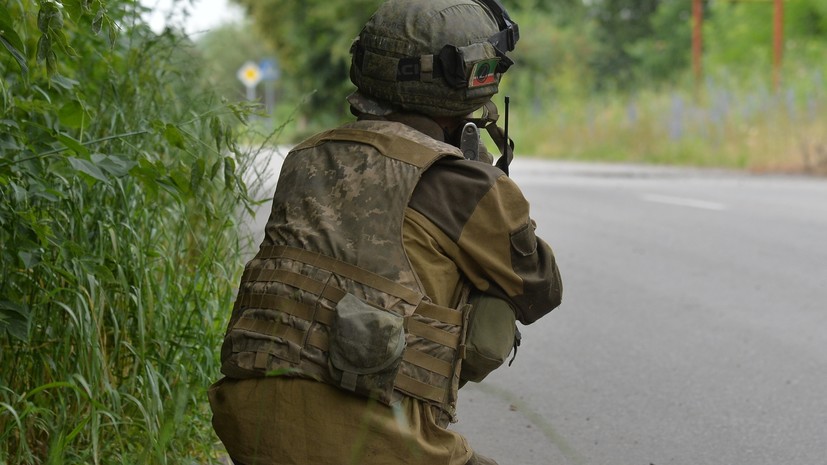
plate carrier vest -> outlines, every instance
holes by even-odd
[[[242,378],[281,375],[308,377],[352,390],[330,374],[329,337],[338,302],[350,294],[373,307],[404,317],[405,348],[391,387],[372,395],[390,406],[404,394],[437,406],[451,418],[455,410],[467,308],[461,304],[456,309],[433,304],[425,294],[404,249],[402,235],[404,213],[416,185],[424,171],[441,157],[463,157],[457,148],[435,140],[401,123],[382,121],[357,121],[312,137],[293,149],[284,162],[264,240],[257,255],[246,266],[222,349],[222,371],[227,377]]]

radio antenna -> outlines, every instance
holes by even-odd
[[[508,133],[509,127],[508,128],[509,119],[509,115],[510,97],[505,95],[504,100],[504,139],[502,152],[506,157],[508,153],[509,143]]]
[[[504,128],[503,133],[504,137],[502,151],[502,158],[499,160],[503,162],[500,167],[507,176],[509,173],[509,167],[511,160],[509,149],[510,149],[510,143],[508,133],[510,97],[505,95],[504,100]]]

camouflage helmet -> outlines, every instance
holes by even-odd
[[[366,24],[353,44],[350,78],[359,90],[347,98],[352,106],[362,112],[381,115],[400,109],[436,116],[458,116],[470,114],[487,102],[497,92],[500,76],[514,63],[505,54],[511,51],[519,37],[518,29],[498,0],[389,0],[382,4]]]

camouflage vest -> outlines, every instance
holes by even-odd
[[[257,255],[246,265],[222,350],[222,373],[235,378],[280,375],[308,377],[375,398],[389,405],[405,394],[438,406],[449,415],[454,415],[466,307],[456,309],[434,305],[424,293],[403,247],[402,230],[405,208],[422,173],[437,160],[446,156],[461,157],[459,150],[399,123],[383,121],[359,121],[316,135],[293,149],[284,162],[264,240]]]

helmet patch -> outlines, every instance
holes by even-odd
[[[468,84],[468,88],[475,88],[499,83],[496,74],[497,65],[500,59],[498,58],[491,58],[491,59],[480,61],[474,64]]]

